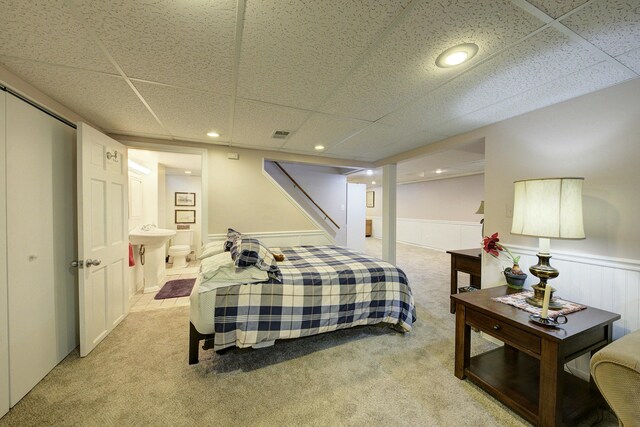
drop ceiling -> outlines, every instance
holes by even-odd
[[[464,144],[452,149],[414,158],[397,163],[397,183],[404,184],[473,175],[484,174],[485,158],[485,144],[482,140]],[[368,188],[382,185],[382,167],[368,170],[361,169],[348,175],[348,182],[367,184]]]
[[[472,0],[443,2],[434,0],[306,1],[203,0],[105,1],[81,0],[0,0],[0,64],[108,133],[210,143],[366,161],[375,161],[483,126],[632,79],[640,76],[640,2],[636,0]],[[479,45],[479,52],[470,62],[443,70],[434,64],[438,54],[453,45],[471,42]],[[272,139],[274,130],[292,131],[287,140]],[[213,129],[221,135],[214,140],[205,135]],[[321,154],[313,149],[318,143],[327,147]]]

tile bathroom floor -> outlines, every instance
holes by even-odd
[[[130,298],[130,312],[139,312],[179,306],[189,306],[189,296],[156,300],[154,298],[157,292],[145,293],[141,290]],[[168,281],[182,279],[196,278],[200,261],[192,261],[183,269],[185,273],[177,274],[171,271],[170,265],[167,265],[167,273],[160,288]]]

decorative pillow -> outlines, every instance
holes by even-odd
[[[231,228],[228,228],[227,238],[224,244],[224,251],[230,251],[233,244],[235,238],[237,237],[241,237],[242,235],[241,233]]]
[[[214,246],[205,246],[205,247],[202,252],[197,258],[197,259],[202,260],[204,259],[224,252],[224,248],[219,247],[219,244],[218,244]]]
[[[234,260],[236,266],[240,268],[254,266],[264,271],[277,271],[278,269],[273,253],[257,239],[251,238],[241,238],[241,237],[234,240],[231,250],[231,256]]]

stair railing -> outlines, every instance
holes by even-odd
[[[315,206],[321,211],[325,218],[335,225],[340,230],[340,226],[316,203],[313,199],[297,182],[277,161],[272,162],[285,174],[294,185],[294,187],[299,189],[311,202]]]

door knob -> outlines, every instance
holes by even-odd
[[[85,265],[88,267],[94,265],[92,266],[97,266],[101,264],[101,260],[97,259],[91,260],[93,259],[88,259],[85,261]]]

